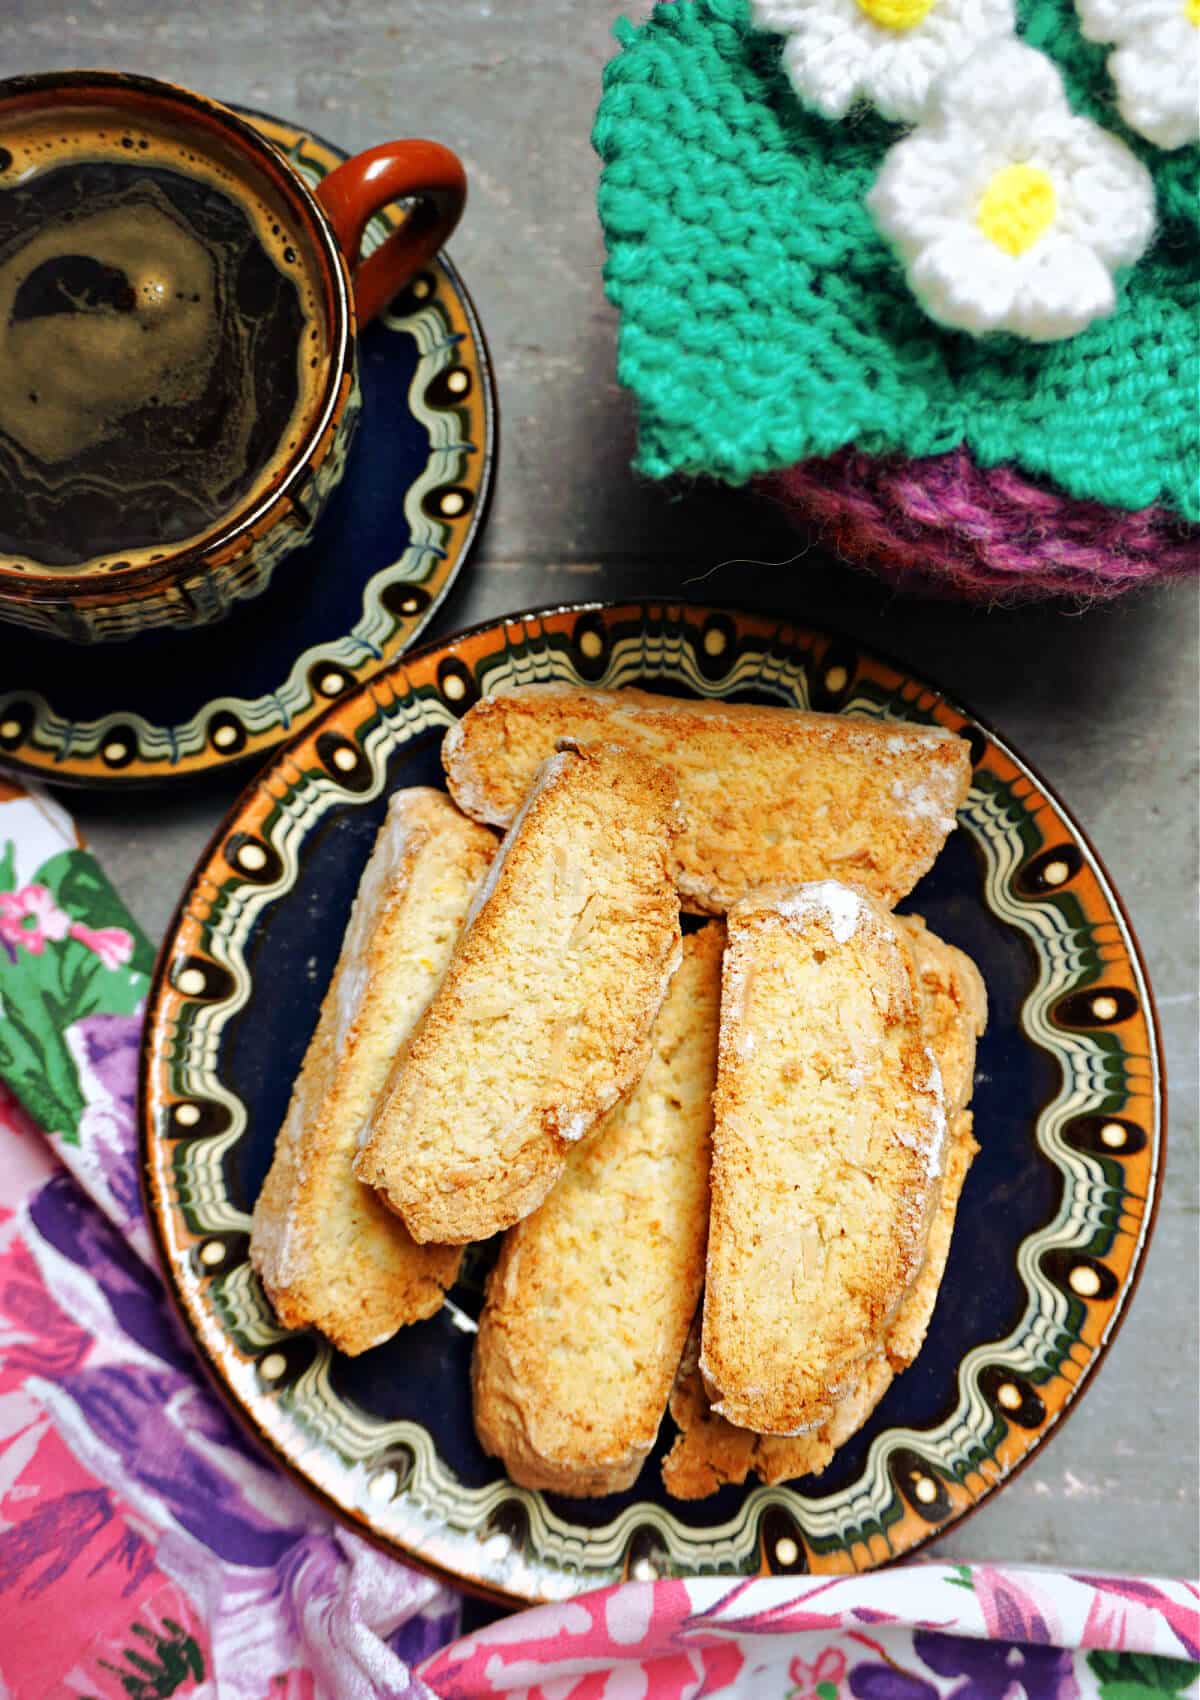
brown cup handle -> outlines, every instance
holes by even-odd
[[[455,153],[437,143],[421,140],[406,140],[380,144],[347,160],[322,180],[315,191],[353,273],[358,322],[365,324],[381,312],[409,279],[439,251],[459,221],[465,203],[467,187],[464,170]],[[415,203],[401,225],[366,259],[359,258],[363,233],[370,218],[396,199],[412,197]]]

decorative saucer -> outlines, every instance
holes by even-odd
[[[217,832],[186,889],[162,950],[148,1003],[140,1111],[144,1186],[168,1281],[200,1353],[238,1414],[282,1463],[344,1518],[390,1548],[467,1585],[512,1600],[558,1599],[626,1577],[838,1572],[871,1568],[912,1551],[986,1500],[1052,1435],[1092,1381],[1132,1291],[1152,1225],[1163,1152],[1163,1089],[1153,1002],[1134,937],[1101,863],[1073,818],[1013,749],[919,679],[847,641],[765,617],[676,604],[562,608],[507,618],[422,650],[378,674],[272,758]],[[987,984],[990,1022],[979,1047],[973,1127],[981,1148],[967,1178],[938,1305],[922,1352],[824,1474],[779,1487],[726,1487],[708,1500],[682,1504],[664,1493],[658,1466],[674,1435],[670,1418],[631,1491],[585,1501],[522,1490],[479,1448],[472,1422],[468,1370],[492,1242],[472,1249],[443,1312],[354,1359],[278,1324],[248,1261],[249,1220],[338,951],[357,885],[392,790],[441,783],[441,737],[483,692],[553,681],[753,701],[943,725],[970,740],[974,784],[944,852],[904,905],[977,961]]]
[[[76,646],[0,624],[0,760],[57,782],[117,785],[179,778],[264,754],[417,640],[461,570],[485,514],[495,460],[496,405],[489,358],[474,307],[453,264],[442,254],[359,336],[363,414],[346,475],[312,538],[275,585],[224,623],[188,632],[146,634],[124,643]],[[313,185],[346,155],[302,128],[251,111],[247,114]],[[400,216],[389,212],[373,222],[363,246],[369,252]]]

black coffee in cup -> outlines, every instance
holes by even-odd
[[[329,335],[319,274],[268,182],[251,183],[243,162],[224,156],[217,140],[143,124],[125,127],[111,109],[64,108],[25,116],[0,131],[0,555],[68,569],[131,560],[202,538],[277,482],[313,417],[326,387]]]

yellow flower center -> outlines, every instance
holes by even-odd
[[[922,22],[935,4],[935,0],[857,0],[860,10],[877,25],[896,31],[905,31],[911,29]],[[1195,0],[1187,0],[1191,5]]]
[[[983,234],[1005,252],[1013,256],[1023,254],[1043,235],[1053,222],[1057,207],[1057,198],[1052,180],[1044,170],[1022,163],[1013,163],[994,173],[977,204],[976,223]]]
[[[1183,10],[1186,20],[1194,27],[1200,29],[1200,0],[1184,0]]]

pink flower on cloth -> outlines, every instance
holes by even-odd
[[[15,891],[0,892],[0,942],[8,947],[10,958],[15,960],[15,946],[22,945],[31,955],[41,955],[47,941],[61,941],[70,929],[69,917],[55,903],[49,889],[39,884],[32,884]]]
[[[810,1665],[798,1657],[789,1664],[789,1678],[794,1685],[788,1700],[835,1700],[846,1671],[846,1658],[837,1647],[827,1647]]]
[[[1193,1583],[1183,1582],[1179,1586],[1195,1603],[1184,1604],[1151,1581],[1125,1577],[1109,1578],[1093,1575],[1075,1579],[1095,1591],[1084,1631],[1084,1642],[1086,1646],[1115,1650],[1142,1646],[1156,1614],[1166,1620],[1189,1660],[1200,1661],[1200,1589]]]
[[[81,923],[72,923],[69,928],[70,937],[79,941],[99,956],[104,967],[114,969],[126,963],[131,959],[134,943],[131,933],[120,927],[93,929]]]

